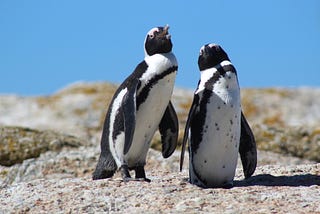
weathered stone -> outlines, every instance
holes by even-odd
[[[268,89],[242,89],[242,106],[249,122],[252,126],[259,148],[267,151],[258,150],[258,167],[253,176],[247,180],[243,180],[242,166],[239,160],[234,185],[232,189],[202,189],[188,183],[188,159],[187,154],[183,171],[179,173],[179,161],[180,153],[178,149],[169,159],[163,159],[160,151],[150,149],[146,166],[146,173],[152,183],[138,182],[123,183],[119,172],[112,178],[92,182],[91,176],[100,153],[100,139],[102,126],[109,102],[117,86],[113,84],[103,83],[75,83],[50,96],[42,97],[21,97],[13,95],[1,96],[0,109],[0,125],[20,127],[6,127],[7,135],[0,135],[0,153],[5,155],[1,159],[6,163],[11,159],[20,162],[11,166],[0,165],[0,213],[94,213],[99,212],[108,213],[193,213],[197,212],[210,213],[282,213],[293,211],[297,213],[320,213],[319,201],[320,189],[320,165],[311,160],[319,161],[319,140],[320,100],[314,98],[320,96],[320,89],[307,88],[287,89],[272,88]],[[181,130],[179,138],[181,140],[185,123],[192,100],[193,91],[175,88],[172,100],[178,114]],[[158,135],[153,140],[153,147],[159,150],[161,146]],[[88,140],[81,140],[58,132],[71,134]],[[48,128],[55,131],[40,131]],[[35,156],[26,157],[32,152]],[[33,128],[21,128],[20,126]]]
[[[320,127],[289,127],[291,126],[283,127],[273,127],[262,125],[255,125],[253,128],[256,138],[258,148],[262,150],[271,151],[283,154],[287,154],[298,157],[315,161],[320,162]]]
[[[62,134],[52,131],[48,130],[42,131],[21,127],[0,127],[0,165],[6,166],[10,166],[21,162],[26,159],[38,157],[40,156],[40,154],[50,150],[55,151],[60,151],[64,147],[78,147],[87,143],[83,140],[70,135]]]
[[[154,169],[150,173],[151,183],[143,182],[122,182],[120,178],[116,178],[92,181],[90,177],[78,178],[46,179],[41,179],[14,184],[0,190],[0,213],[48,213],[139,213],[143,212],[150,213],[193,213],[197,212],[214,213],[283,213],[291,212],[298,213],[320,213],[319,203],[320,197],[320,164],[292,166],[267,165],[258,167],[253,177],[244,181],[241,169],[237,170],[235,185],[230,189],[203,189],[190,184],[186,181],[187,175],[186,169],[181,173],[164,171],[160,168]]]

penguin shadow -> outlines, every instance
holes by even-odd
[[[235,179],[233,188],[234,187],[258,186],[291,186],[289,187],[310,186],[315,185],[320,186],[320,175],[306,174],[299,175],[285,176],[274,176],[270,174],[259,174],[261,175],[256,175],[246,179],[242,180],[236,180]]]

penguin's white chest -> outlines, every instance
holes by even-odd
[[[175,71],[165,75],[149,88],[148,94],[144,102],[142,102],[137,110],[136,115],[136,124],[132,144],[129,151],[125,156],[126,161],[129,167],[134,164],[144,165],[148,149],[149,149],[152,138],[156,130],[168,105],[172,95],[176,75],[176,71]],[[157,55],[152,58],[153,61],[149,62],[150,66],[148,68],[150,72],[141,77],[142,89],[137,91],[137,95],[138,97],[143,90],[143,87],[148,85],[149,82],[158,75],[163,75],[159,72],[156,72],[156,70],[166,70],[172,67],[177,65],[175,59],[173,55],[165,56],[161,55]]]
[[[146,157],[147,152],[150,146],[150,143],[155,132],[156,131],[171,97],[173,90],[175,72],[158,81],[156,85],[152,87],[146,100],[140,106],[136,113],[136,125],[132,145],[127,155],[126,156],[128,160],[128,166],[131,163],[144,162]]]
[[[214,85],[211,96],[206,105],[205,118],[202,135],[202,139],[196,152],[193,154],[190,166],[191,170],[195,170],[202,180],[206,182],[205,186],[216,186],[232,182],[234,177],[237,163],[241,129],[240,124],[241,114],[240,91],[236,77],[234,73],[227,72],[225,76],[220,78]],[[199,180],[192,172],[191,179]]]

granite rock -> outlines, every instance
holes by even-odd
[[[6,166],[10,166],[21,162],[26,159],[33,158],[40,156],[40,154],[50,150],[56,151],[60,151],[63,147],[67,147],[72,148],[87,144],[85,140],[77,138],[73,136],[59,133],[49,130],[41,131],[23,127],[0,127],[0,165]]]
[[[101,130],[108,104],[117,86],[109,83],[75,83],[50,96],[32,97],[22,97],[15,95],[1,95],[0,108],[0,160],[0,213],[137,213],[276,213],[320,213],[320,186],[319,143],[320,100],[314,98],[320,96],[320,88],[302,88],[288,89],[280,88],[258,89],[242,89],[243,109],[256,137],[258,149],[258,166],[252,178],[244,180],[241,163],[239,159],[233,189],[203,189],[188,183],[188,156],[182,172],[179,172],[179,161],[180,153],[178,149],[169,159],[163,159],[160,151],[149,149],[146,168],[147,177],[151,179],[151,183],[139,182],[123,183],[119,171],[113,178],[93,181],[91,177],[99,156]],[[189,108],[191,104],[193,91],[175,88],[172,100],[178,115],[181,129],[179,139],[181,139]],[[157,132],[151,147],[159,150],[159,136]]]

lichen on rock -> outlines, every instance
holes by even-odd
[[[39,157],[41,153],[43,153],[50,150],[55,151],[60,151],[64,147],[78,147],[86,144],[86,141],[70,135],[64,134],[59,133],[51,130],[45,130],[43,131],[22,127],[1,126],[0,129],[0,165],[6,166],[10,166],[15,164],[20,163],[27,159],[32,158]]]

